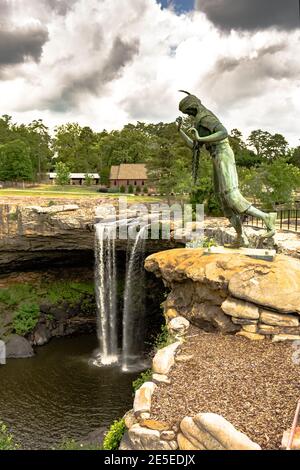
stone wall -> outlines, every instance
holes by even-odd
[[[263,340],[269,337],[273,342],[289,340],[300,340],[300,261],[284,255],[277,255],[274,261],[266,261],[254,259],[240,254],[206,254],[200,249],[178,249],[155,254],[147,258],[145,265],[147,270],[162,278],[165,284],[171,290],[164,305],[166,317],[171,318],[179,315],[186,318],[195,325],[209,331],[218,330],[224,333],[235,333],[253,340]]]

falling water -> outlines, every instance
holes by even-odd
[[[96,361],[102,365],[110,365],[116,363],[118,359],[117,322],[117,308],[116,265],[115,234],[116,227],[115,223],[107,224],[98,223],[96,227],[95,256],[96,260],[95,275],[95,280],[96,298],[98,314],[98,335],[100,346],[100,351]]]
[[[144,269],[145,239],[145,233],[149,226],[144,226],[138,233],[136,237],[130,253],[126,278],[124,299],[123,322],[122,357],[122,369],[124,372],[139,368],[142,359],[141,352],[143,346],[145,318],[145,273]]]

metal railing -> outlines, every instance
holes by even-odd
[[[292,209],[283,209],[277,210],[277,221],[276,226],[282,230],[285,230],[293,232],[300,232],[300,209],[296,208]],[[246,216],[244,223],[247,225],[255,227],[264,227],[264,224],[262,220],[251,216]]]

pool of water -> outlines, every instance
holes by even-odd
[[[17,442],[25,449],[50,449],[62,443],[66,439],[80,440],[86,437],[88,433],[100,427],[110,425],[113,420],[122,417],[125,412],[132,407],[132,381],[136,378],[137,374],[122,373],[119,368],[100,368],[92,365],[90,359],[97,346],[97,338],[91,335],[77,337],[52,340],[49,344],[37,350],[37,354],[33,358],[20,360],[9,360],[5,366],[0,366],[0,419],[6,422],[13,433]]]

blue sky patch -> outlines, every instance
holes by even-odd
[[[174,5],[177,12],[179,13],[183,13],[194,9],[194,0],[157,0],[157,2],[161,4],[164,7],[162,8],[166,8],[171,4],[173,4]]]

